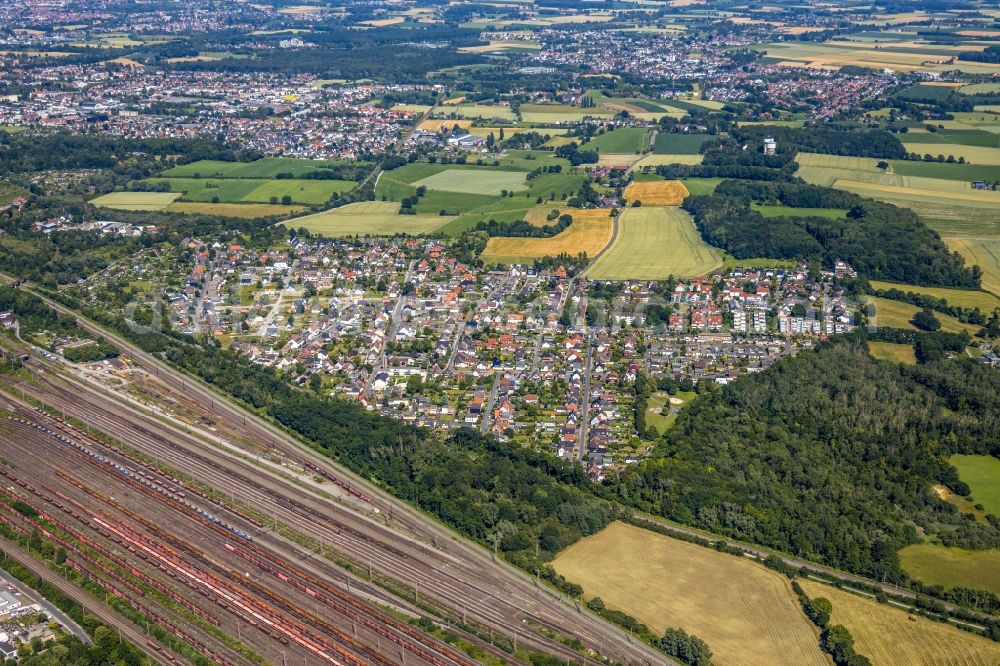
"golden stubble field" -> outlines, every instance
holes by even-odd
[[[787,578],[756,563],[617,522],[595,535],[583,539],[561,553],[553,563],[557,571],[568,579],[583,586],[586,598],[600,596],[607,605],[633,615],[659,635],[668,627],[681,627],[706,641],[713,653],[713,663],[721,666],[826,665],[830,663],[820,650],[818,632],[801,610]]]
[[[1000,645],[990,640],[926,618],[908,615],[907,611],[825,585],[814,581],[804,579],[799,582],[810,598],[825,597],[834,605],[830,622],[846,626],[854,638],[857,651],[866,656],[877,666],[994,666],[1000,662]]]
[[[598,209],[562,211],[571,214],[573,221],[570,226],[555,236],[548,238],[490,237],[481,259],[488,264],[503,263],[524,263],[540,257],[555,256],[563,253],[575,256],[581,253],[586,253],[588,257],[593,257],[606,247],[611,240],[614,225],[614,221],[608,209]]]
[[[642,205],[665,206],[679,206],[689,193],[685,186],[678,180],[664,180],[662,181],[647,181],[633,182],[625,189],[624,198],[630,202],[640,201]]]

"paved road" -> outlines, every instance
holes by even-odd
[[[25,596],[41,607],[47,612],[68,631],[76,636],[84,643],[90,644],[91,640],[89,636],[75,621],[46,599],[42,595],[15,578],[4,569],[0,569],[0,579],[19,590]]]

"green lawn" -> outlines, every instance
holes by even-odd
[[[873,358],[911,365],[915,365],[916,361],[914,349],[913,345],[873,341],[869,343],[869,352]]]
[[[973,499],[975,503],[982,504],[986,512],[1000,517],[1000,459],[986,455],[954,455],[948,461],[959,471],[959,478],[970,486]]]

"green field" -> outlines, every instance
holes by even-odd
[[[902,567],[910,576],[927,584],[937,584],[949,587],[960,586],[987,590],[1000,595],[1000,549],[972,551],[958,548],[951,548],[931,543],[922,543],[905,547],[899,553]]]
[[[412,184],[417,187],[424,186],[431,190],[489,195],[500,195],[502,191],[520,191],[528,188],[524,173],[509,171],[447,169],[438,173],[421,179]]]
[[[643,152],[648,149],[649,130],[642,128],[620,128],[599,135],[584,144],[581,148],[587,150],[593,150],[609,154],[630,154]]]
[[[902,176],[915,176],[938,179],[955,180],[969,182],[979,180],[990,182],[1000,180],[1000,167],[991,165],[973,165],[953,164],[907,160],[891,160],[892,172]]]
[[[593,279],[623,280],[634,279],[663,279],[671,275],[680,278],[702,276],[719,267],[722,261],[720,252],[704,243],[687,212],[675,207],[643,207],[627,209],[620,217],[618,232],[610,248],[587,270],[586,277]]]
[[[691,195],[709,195],[713,194],[716,188],[724,179],[722,178],[688,178],[680,180]]]
[[[988,94],[1000,94],[1000,83],[977,83],[963,86],[959,89],[959,93],[967,95]]]
[[[143,182],[156,184],[167,183],[172,192],[183,193],[182,200],[191,201],[211,202],[215,199],[223,203],[269,203],[272,197],[279,201],[285,196],[290,196],[293,203],[311,205],[325,204],[334,195],[354,188],[355,182],[336,180],[237,178],[182,178],[178,177],[166,178],[158,177],[147,179]]]
[[[461,104],[454,107],[440,107],[439,112],[449,113],[453,111],[460,117],[469,118],[477,118],[490,119],[497,118],[509,121],[516,120],[515,115],[509,106],[499,106],[472,104]]]
[[[997,147],[999,138],[994,134],[980,129],[971,128],[969,129],[947,129],[924,133],[911,132],[903,136],[906,144],[910,144],[908,150],[923,155],[930,151],[921,148],[921,144],[955,144],[956,149],[966,146]]]
[[[874,342],[869,342],[869,352],[873,358],[911,365],[916,365],[916,359],[913,345],[872,341]]]
[[[660,154],[698,154],[702,145],[713,137],[706,134],[687,134],[679,133],[659,132],[656,137],[655,143],[654,152]]]
[[[560,104],[524,104],[519,107],[521,118],[524,123],[545,124],[553,124],[577,122],[587,117],[607,117],[613,115],[612,111],[596,108],[584,108]]]
[[[95,198],[89,202],[94,205],[122,210],[141,211],[157,211],[165,208],[180,196],[176,193],[150,192],[114,192]]]
[[[192,177],[197,174],[203,177],[244,178],[274,178],[280,173],[288,173],[295,177],[299,177],[306,173],[320,171],[327,167],[341,163],[335,161],[266,157],[250,163],[203,160],[174,167],[165,171],[160,175],[166,177]]]
[[[767,205],[752,203],[750,207],[765,217],[794,216],[804,216],[821,217],[831,219],[846,218],[846,210],[830,208],[810,208],[792,207],[780,205]]]
[[[987,513],[1000,517],[1000,459],[986,455],[954,455],[948,460],[958,471],[960,479],[969,485],[974,502],[982,505]]]
[[[951,305],[966,308],[978,308],[985,313],[990,313],[996,308],[1000,307],[1000,298],[990,292],[949,288],[915,286],[884,281],[873,280],[869,282],[873,288],[881,290],[897,289],[904,292],[912,292],[944,299]]]
[[[913,305],[899,301],[875,297],[869,297],[869,301],[875,306],[875,315],[871,322],[880,327],[895,328],[910,330],[919,330],[910,321],[920,309]],[[965,324],[954,318],[935,311],[935,315],[941,323],[941,330],[945,332],[959,333],[965,330],[972,336],[981,328],[977,325]]]
[[[312,215],[292,219],[285,223],[290,229],[304,227],[313,233],[331,237],[406,234],[415,235],[432,233],[451,220],[449,217],[425,215],[402,215],[398,214],[399,204],[390,202],[369,202],[352,204]]]

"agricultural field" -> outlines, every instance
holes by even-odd
[[[631,154],[645,152],[648,148],[649,130],[642,128],[620,128],[599,135],[584,144],[581,149],[598,151],[602,153],[615,154]]]
[[[585,108],[561,104],[524,104],[519,107],[522,122],[543,125],[576,122],[588,117],[607,117],[614,115],[609,111],[597,108]]]
[[[942,229],[942,238],[951,250],[959,252],[966,259],[967,263],[977,265],[983,270],[982,283],[982,288],[1000,297],[1000,234],[992,238],[955,235],[945,235]],[[1000,231],[1000,226],[996,226],[994,232]]]
[[[1000,459],[987,455],[954,455],[949,460],[950,464],[958,470],[959,478],[970,486],[971,494],[975,503],[982,504],[986,513],[1000,517]]]
[[[252,178],[274,178],[281,173],[287,173],[296,179],[306,173],[318,171],[341,163],[333,161],[286,158],[267,157],[251,162],[231,162],[212,160],[203,160],[170,168],[159,175],[170,178],[175,177]]]
[[[890,69],[899,72],[921,71],[926,72],[939,72],[956,69],[970,73],[990,73],[1000,71],[1000,65],[959,61],[950,64],[946,62],[960,51],[973,48],[963,46],[947,47],[933,46],[901,41],[889,44],[848,42],[807,42],[789,41],[766,44],[766,62],[772,62],[782,66],[793,67],[805,66],[814,69],[837,69],[849,65]]]
[[[693,166],[700,165],[705,157],[700,154],[662,154],[655,153],[644,156],[640,161],[635,164],[635,168],[653,167],[670,164],[675,164]]]
[[[659,132],[656,137],[654,149],[654,153],[667,155],[678,154],[699,154],[701,146],[707,141],[713,138],[711,135],[703,134],[685,134],[679,133]]]
[[[597,163],[598,167],[618,167],[631,168],[644,157],[640,154],[615,154],[601,153]]]
[[[390,202],[366,202],[357,203],[286,221],[285,226],[296,229],[303,227],[316,234],[331,237],[406,234],[415,235],[433,233],[453,218],[434,215],[402,215],[398,214],[399,204]]]
[[[949,143],[917,143],[905,142],[904,146],[907,151],[918,153],[922,155],[929,154],[935,156],[942,155],[946,157],[952,154],[955,158],[964,157],[967,163],[979,165],[989,165],[996,166],[1000,165],[1000,148],[987,146],[956,145]]]
[[[916,365],[916,359],[913,346],[908,344],[903,344],[873,341],[868,343],[870,355],[875,358],[888,361],[910,365]]]
[[[908,546],[898,552],[903,570],[912,577],[926,584],[937,584],[949,587],[959,586],[987,590],[1000,595],[1000,550],[979,550],[975,551],[948,547],[933,543],[922,543]]]
[[[639,202],[643,205],[660,206],[679,206],[690,193],[680,181],[674,180],[637,181],[632,183],[625,189],[623,196],[628,202]]]
[[[317,205],[325,203],[335,195],[353,188],[354,181],[302,179],[224,178],[171,178],[153,177],[142,182],[156,184],[167,183],[173,193],[182,193],[182,199],[188,201],[213,202],[216,198],[218,203],[270,203],[272,198],[279,201],[287,195],[295,204]]]
[[[459,169],[448,169],[411,183],[416,187],[424,186],[431,190],[436,190],[471,194],[500,195],[502,191],[522,191],[528,188],[524,173],[512,171],[502,171]]]
[[[248,219],[275,216],[285,216],[303,211],[305,207],[292,205],[253,203],[221,203],[187,202],[175,201],[162,210],[167,212],[210,215]]]
[[[555,256],[563,253],[575,256],[583,253],[592,258],[600,253],[611,241],[614,223],[609,210],[603,209],[574,210],[562,211],[572,215],[574,221],[570,226],[555,236],[548,238],[491,237],[481,257],[486,264],[501,264],[528,263],[540,257]]]
[[[921,308],[904,302],[876,297],[869,297],[869,303],[875,306],[875,315],[869,317],[871,323],[879,327],[894,328],[909,330],[919,330],[909,322]],[[977,325],[965,324],[957,319],[935,311],[935,315],[941,323],[941,330],[945,332],[959,333],[965,330],[972,336],[982,327]]]
[[[453,112],[461,117],[475,119],[475,118],[488,119],[501,119],[509,121],[514,121],[515,117],[513,112],[509,106],[500,106],[472,104],[461,104],[453,107],[449,106],[441,106],[436,113],[449,113]]]
[[[600,597],[607,606],[631,614],[659,635],[668,627],[680,627],[706,641],[713,654],[712,662],[720,666],[752,664],[761,666],[793,664],[797,666],[824,665],[829,663],[818,647],[818,632],[802,612],[786,578],[758,564],[616,521],[595,535],[584,538],[561,553],[552,563],[558,573],[583,587],[585,598]]]
[[[663,279],[671,275],[680,278],[694,277],[704,275],[719,267],[722,261],[720,253],[702,240],[688,214],[679,208],[665,207],[627,208],[620,216],[618,232],[611,246],[587,271],[586,277],[590,279],[624,280],[633,279]]]
[[[90,201],[92,205],[122,210],[141,211],[157,211],[165,208],[180,196],[180,193],[160,192],[114,192],[95,198]]]
[[[880,666],[942,666],[956,664],[967,666],[990,666],[1000,661],[1000,644],[949,625],[920,617],[913,621],[906,610],[887,604],[880,604],[873,599],[842,590],[808,579],[800,579],[800,584],[810,598],[825,597],[831,601],[833,609],[831,623],[844,625],[854,638],[856,650]]]
[[[902,284],[875,280],[871,280],[870,285],[879,290],[897,289],[904,292],[913,292],[927,295],[947,300],[948,304],[965,308],[978,308],[985,313],[990,313],[996,308],[1000,307],[1000,298],[991,293],[983,291],[956,289],[952,288],[926,287]]]

